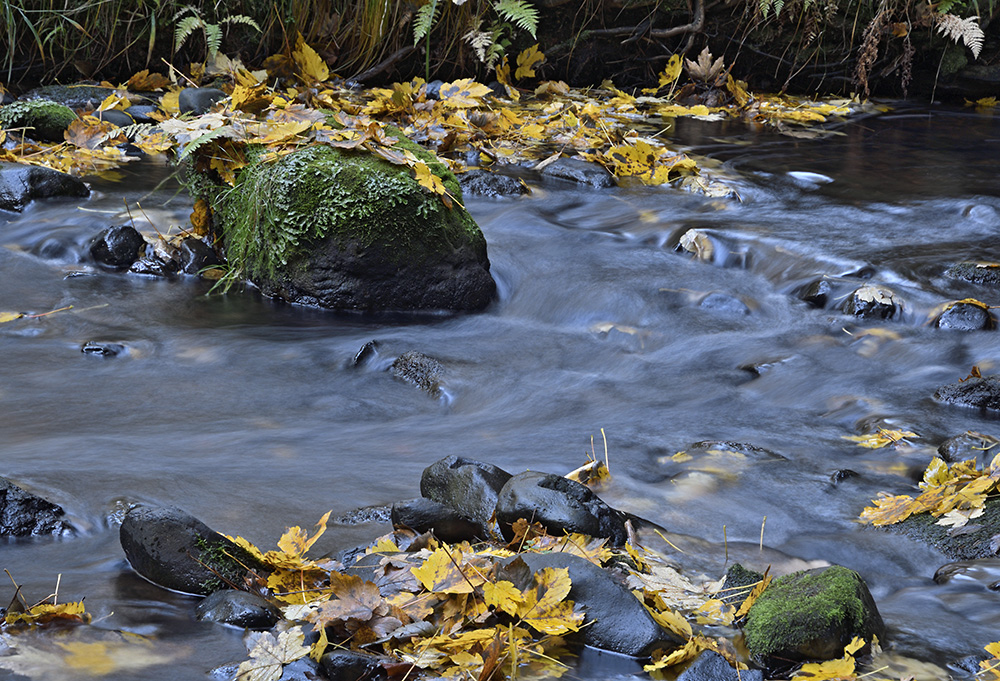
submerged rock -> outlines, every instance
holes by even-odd
[[[88,197],[91,191],[84,182],[70,175],[48,168],[17,163],[0,162],[0,210],[20,212],[31,201],[37,199],[60,197]]]
[[[962,381],[941,387],[934,394],[934,398],[945,403],[996,411],[1000,411],[1000,376],[991,376],[987,377],[970,377]]]
[[[127,347],[121,343],[101,341],[88,341],[81,346],[81,352],[86,355],[90,356],[110,358],[119,356],[127,352]]]
[[[972,303],[958,302],[949,307],[939,315],[935,321],[935,326],[940,329],[962,331],[990,330],[994,328],[994,320],[987,307]]]
[[[227,538],[213,530],[196,518],[176,508],[138,505],[130,509],[125,516],[120,529],[120,539],[126,558],[138,574],[153,583],[171,590],[198,595],[208,595],[216,591],[242,583],[248,569],[257,569],[266,572],[251,555]]]
[[[367,311],[437,309],[467,311],[484,309],[492,300],[497,289],[490,272],[485,237],[461,203],[461,191],[455,176],[438,159],[390,127],[387,131],[400,139],[393,149],[411,152],[437,175],[457,202],[449,209],[438,196],[424,190],[411,175],[408,167],[388,163],[374,154],[342,150],[323,145],[309,147],[284,156],[272,163],[252,163],[241,171],[235,189],[207,183],[205,175],[192,184],[196,194],[208,200],[230,264],[241,270],[268,296],[306,305]]]
[[[1000,288],[1000,263],[982,262],[962,262],[954,265],[945,272],[945,277],[964,281],[992,288]]]
[[[581,557],[567,553],[555,552],[535,554],[527,553],[507,562],[504,569],[505,577],[517,585],[525,578],[518,574],[520,561],[533,573],[546,568],[567,568],[571,583],[571,588],[567,598],[580,606],[586,613],[586,623],[581,632],[584,644],[600,649],[634,657],[647,657],[658,647],[676,647],[679,642],[657,624],[639,601],[623,586],[615,581],[607,571]]]
[[[968,431],[959,435],[949,438],[940,445],[937,450],[940,457],[947,463],[953,463],[974,458],[978,458],[978,463],[981,467],[992,461],[993,457],[1000,452],[997,447],[1000,443],[998,439],[992,436],[972,431]]]
[[[546,166],[541,172],[543,178],[548,178],[568,181],[597,188],[609,188],[615,186],[616,182],[614,176],[600,165],[578,159],[561,158]]]
[[[377,681],[388,678],[387,672],[382,663],[382,658],[370,653],[360,651],[340,650],[334,650],[323,655],[319,662],[329,681]]]
[[[102,231],[91,243],[89,247],[89,253],[99,264],[114,269],[128,269],[133,263],[139,259],[145,250],[146,242],[142,235],[131,225],[123,225],[109,227]]]
[[[440,392],[440,385],[443,375],[443,367],[437,360],[416,351],[407,351],[398,356],[390,368],[390,373],[397,378],[417,386],[432,396],[437,396]]]
[[[835,295],[835,290],[833,284],[826,278],[816,280],[806,285],[795,292],[796,296],[803,301],[816,308],[824,308],[827,304]]]
[[[699,308],[710,310],[722,314],[732,316],[742,316],[749,315],[751,311],[747,305],[738,297],[713,291],[699,301]]]
[[[750,609],[744,632],[747,649],[754,658],[766,664],[779,667],[791,662],[834,659],[842,656],[844,647],[856,636],[863,638],[869,645],[875,635],[884,644],[886,637],[885,626],[866,584],[856,572],[840,565],[792,573],[777,579],[763,592]]]
[[[502,535],[509,540],[513,537],[512,523],[521,518],[542,524],[548,533],[557,536],[567,532],[577,532],[596,537],[607,537],[612,546],[622,546],[629,539],[625,524],[628,518],[625,514],[610,507],[586,486],[558,475],[527,471],[511,478],[500,491],[496,506],[496,515]]]
[[[78,118],[74,111],[68,107],[55,102],[42,100],[28,101],[21,100],[0,108],[0,129],[25,128],[24,135],[32,139],[56,142],[64,142],[64,134],[69,125]]]
[[[26,491],[5,478],[0,477],[0,537],[18,537],[71,534],[74,529],[64,518],[65,512],[63,508],[38,496]]]
[[[439,460],[425,469],[421,477],[420,490],[424,497],[456,509],[465,516],[474,520],[484,527],[488,527],[495,511],[498,497],[502,488],[513,476],[495,465],[452,455]]]
[[[179,269],[188,274],[198,274],[204,269],[221,266],[223,263],[212,247],[201,240],[196,238],[186,238],[181,243],[176,254],[176,258]]]
[[[528,188],[520,181],[512,177],[480,169],[465,172],[458,176],[459,182],[464,194],[482,196],[492,198],[497,198],[522,195],[528,193]]]
[[[698,657],[681,675],[677,677],[677,681],[764,681],[763,673],[759,670],[742,670],[738,673],[721,654],[710,650],[704,650]]]
[[[248,629],[259,630],[269,629],[280,621],[282,616],[278,608],[259,595],[239,590],[226,589],[210,594],[196,607],[196,615],[199,620],[215,622]]]

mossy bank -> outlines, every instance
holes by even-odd
[[[214,227],[233,271],[248,278],[267,295],[296,303],[339,309],[374,310],[403,310],[424,309],[479,310],[489,304],[495,294],[484,235],[461,203],[461,191],[455,176],[433,155],[403,137],[397,129],[386,130],[399,139],[394,148],[411,151],[439,177],[455,202],[450,208],[414,181],[407,166],[396,166],[371,153],[339,149],[324,145],[311,146],[271,161],[254,160],[238,174],[234,187],[224,187],[208,182],[204,174],[191,183],[195,194],[208,200],[213,210]]]

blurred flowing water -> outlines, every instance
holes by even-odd
[[[531,196],[500,201],[466,198],[486,236],[501,297],[483,314],[371,317],[289,307],[247,292],[205,296],[209,284],[188,278],[168,280],[93,271],[75,257],[103,226],[124,222],[123,199],[131,203],[138,226],[150,233],[186,222],[191,204],[170,181],[153,191],[169,170],[151,160],[123,169],[118,182],[92,178],[95,194],[88,202],[38,202],[0,227],[0,310],[39,313],[71,305],[73,310],[0,324],[0,474],[64,506],[84,533],[68,540],[21,540],[0,545],[0,560],[32,599],[50,593],[61,573],[60,598],[84,598],[99,627],[153,636],[164,663],[141,671],[146,680],[189,678],[246,655],[239,632],[193,620],[194,599],[157,589],[134,575],[125,562],[111,518],[122,503],[138,501],[179,506],[219,530],[271,547],[285,527],[418,495],[421,469],[450,453],[490,461],[516,473],[526,468],[565,473],[580,465],[606,430],[613,479],[600,493],[609,503],[659,523],[678,536],[677,562],[716,579],[735,560],[781,573],[822,560],[858,569],[872,588],[894,643],[918,679],[972,678],[952,663],[999,637],[998,562],[981,561],[945,585],[931,579],[948,558],[899,535],[872,531],[855,520],[877,492],[908,493],[942,440],[970,429],[1000,436],[997,417],[934,402],[933,390],[967,375],[972,365],[995,369],[1000,349],[999,332],[946,332],[926,321],[935,305],[971,296],[998,305],[1000,294],[943,277],[954,261],[1000,259],[1000,185],[997,178],[1000,123],[987,113],[906,108],[836,126],[814,140],[732,125],[678,119],[673,139],[717,161],[743,202],[657,188],[586,189],[538,184]],[[832,309],[812,309],[792,293],[823,275],[887,284],[905,301],[901,321],[861,322]],[[388,364],[409,349],[442,361],[446,398],[437,400],[389,376]],[[702,456],[681,464],[670,456],[706,439],[751,443],[781,456]],[[918,432],[915,448],[866,450],[842,438],[881,426]],[[320,545],[326,552],[363,543],[389,527],[333,524]],[[700,228],[716,246],[713,262],[700,262],[674,249],[689,228]],[[632,673],[583,659],[569,678],[598,679]],[[129,353],[110,359],[82,354],[87,341],[123,342]],[[365,366],[351,366],[357,351],[377,339],[379,355]],[[832,474],[847,468],[859,474],[835,483]],[[759,377],[739,367],[766,362]],[[118,670],[106,678],[135,679],[135,672]],[[871,328],[892,330],[897,336],[863,334]]]

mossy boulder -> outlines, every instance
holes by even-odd
[[[40,140],[56,142],[62,142],[64,138],[64,133],[71,123],[78,118],[74,111],[66,106],[48,100],[35,100],[25,101],[21,100],[0,108],[0,128],[31,128],[24,131],[27,137]]]
[[[408,167],[394,165],[370,153],[314,145],[270,162],[253,162],[241,171],[233,188],[214,187],[200,193],[213,206],[215,226],[231,266],[255,283],[264,294],[291,302],[330,308],[370,311],[431,309],[480,310],[490,303],[497,289],[490,273],[485,237],[467,211],[461,205],[461,192],[455,176],[437,158],[405,138],[397,129],[387,131],[399,139],[396,149],[409,150],[430,167],[456,201],[451,208],[415,182]]]
[[[776,580],[763,592],[750,609],[744,630],[746,645],[751,655],[764,666],[777,667],[792,662],[833,659],[842,656],[844,647],[857,635],[870,644],[874,636],[885,642],[885,626],[867,586],[855,571],[839,566],[797,572]]]

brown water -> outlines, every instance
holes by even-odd
[[[985,588],[999,572],[995,562],[980,561],[969,577],[938,586],[930,578],[948,559],[903,537],[864,529],[854,519],[876,492],[906,493],[940,441],[969,429],[1000,435],[997,418],[935,403],[933,390],[967,375],[973,363],[988,371],[1000,357],[1000,334],[940,332],[924,322],[935,304],[971,296],[996,305],[1000,296],[941,276],[949,264],[966,259],[1000,259],[1000,185],[996,177],[1000,126],[992,117],[967,111],[907,109],[838,126],[824,139],[794,139],[718,124],[679,120],[676,139],[720,161],[744,201],[710,199],[669,189],[627,188],[601,192],[546,184],[529,197],[499,201],[468,198],[467,205],[486,235],[501,298],[481,315],[365,317],[294,308],[261,299],[251,291],[206,297],[204,283],[94,272],[74,261],[84,242],[104,226],[121,222],[122,200],[139,200],[159,229],[185,222],[191,204],[170,185],[146,195],[168,172],[152,161],[126,168],[120,182],[93,179],[96,195],[85,203],[38,203],[0,228],[0,308],[35,313],[73,305],[73,311],[0,325],[0,474],[63,505],[85,533],[72,539],[0,544],[0,568],[8,568],[30,597],[49,594],[60,572],[63,598],[84,597],[100,628],[150,635],[166,663],[142,670],[144,680],[198,678],[214,666],[245,657],[239,632],[194,621],[193,599],[159,590],[132,574],[107,519],[122,500],[178,505],[219,530],[271,546],[286,526],[417,495],[421,470],[449,453],[485,460],[515,472],[528,468],[565,473],[584,462],[591,435],[607,432],[614,482],[601,493],[609,502],[692,538],[678,561],[717,577],[725,571],[724,525],[730,557],[782,572],[819,559],[858,569],[870,585],[891,633],[895,652],[940,666],[921,670],[917,679],[972,678],[949,664],[999,638],[1000,594]],[[849,274],[891,286],[906,303],[902,321],[860,323],[831,309],[813,310],[789,294],[817,276]],[[393,358],[406,350],[422,351],[445,364],[445,398],[437,401],[386,373]],[[706,438],[751,443],[786,457],[673,463],[668,456]],[[862,449],[843,439],[874,424],[917,431],[919,447],[908,452]],[[706,231],[718,245],[715,263],[696,262],[672,248],[692,226]],[[389,529],[373,524],[331,527],[322,550],[349,547]],[[123,342],[130,354],[112,359],[85,356],[79,347],[90,340]],[[711,291],[740,298],[749,315],[699,306]],[[631,673],[583,660],[571,678],[600,679]],[[350,366],[356,351],[374,338],[381,354],[367,367]],[[762,360],[776,363],[758,379],[737,367]],[[892,329],[900,338],[858,337],[864,328]],[[861,475],[835,485],[830,474],[848,467]],[[136,672],[118,671],[107,678],[136,679]]]

